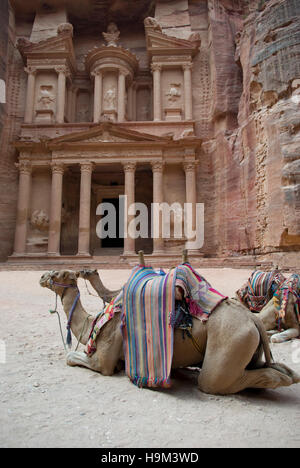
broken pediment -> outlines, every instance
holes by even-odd
[[[67,59],[72,65],[75,70],[76,66],[76,61],[73,43],[73,29],[72,24],[66,23],[59,26],[57,32],[57,36],[48,38],[37,43],[34,43],[26,39],[22,38],[18,40],[17,45],[25,63],[28,61],[32,60],[36,61],[40,59],[48,60],[55,59]]]
[[[175,55],[189,55],[194,56],[198,53],[199,49],[201,43],[200,36],[194,33],[191,35],[190,40],[181,39],[176,37],[170,36],[163,33],[159,24],[154,18],[146,18],[144,22],[145,26],[147,45],[148,52],[152,57],[156,55],[166,55],[170,54]]]

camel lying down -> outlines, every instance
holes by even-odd
[[[300,302],[300,279],[299,275],[293,274],[288,279],[277,270],[270,272],[254,271],[248,280],[236,293],[236,298],[240,301],[248,308],[258,315],[273,343],[281,343],[296,338],[300,336],[300,319],[298,310]],[[263,297],[259,291],[259,283],[257,288],[253,278],[266,277],[265,282],[265,293]],[[254,306],[253,300],[258,299],[262,303],[251,309],[250,305]],[[268,275],[270,279],[266,281]],[[272,288],[275,284],[275,289]]]
[[[193,336],[197,343],[197,348],[179,329],[175,329],[174,336],[174,348],[172,365],[173,369],[202,364],[198,379],[198,387],[202,392],[214,394],[233,394],[248,388],[268,388],[273,389],[283,386],[289,386],[300,381],[300,376],[283,364],[271,362],[271,355],[267,335],[260,319],[250,312],[242,305],[234,301],[227,299],[220,304],[211,315],[207,323],[203,324],[200,320],[193,319]],[[101,329],[96,342],[97,348],[95,353],[89,358],[84,352],[70,352],[67,356],[67,364],[71,366],[83,366],[107,376],[113,374],[124,360],[123,343],[121,328],[121,313],[116,313],[112,319]],[[40,279],[40,286],[48,288],[60,296],[67,319],[78,294],[77,279],[77,274],[71,270],[46,272]],[[87,344],[94,317],[88,315],[78,298],[73,314],[71,329],[76,338],[83,344]],[[267,362],[262,361],[263,351]]]

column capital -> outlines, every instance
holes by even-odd
[[[192,70],[193,66],[193,63],[191,62],[187,63],[186,63],[182,65],[182,67],[184,71],[187,70]]]
[[[151,67],[152,72],[159,71],[163,70],[162,69],[162,65],[158,63],[153,63],[152,62]]]
[[[136,168],[136,163],[134,162],[128,161],[130,162],[123,163],[124,172],[134,172]]]
[[[128,74],[129,73],[125,70],[121,68],[119,70],[119,76],[124,76],[125,78]]]
[[[185,161],[184,160],[183,165],[185,172],[194,172],[196,168],[197,162],[198,161]]]
[[[55,67],[55,71],[59,74],[64,74],[65,76],[69,76],[70,74],[70,72],[67,66],[63,65],[60,65]]]
[[[88,172],[92,173],[94,167],[94,163],[89,161],[84,162],[80,163],[81,172]]]
[[[101,76],[102,76],[103,72],[103,71],[102,69],[98,69],[93,71],[92,70],[91,75],[92,77]]]
[[[28,67],[24,67],[25,72],[29,75],[36,75],[37,71],[38,71],[37,67],[33,66],[26,66]]]
[[[152,171],[154,173],[162,173],[165,165],[164,161],[153,161],[152,163],[151,161]]]
[[[61,162],[51,162],[50,165],[53,175],[54,173],[59,174],[63,174],[65,170],[65,165]]]
[[[30,175],[32,172],[32,165],[30,161],[26,160],[21,160],[23,161],[19,161],[19,163],[15,163],[15,166],[19,169],[19,173],[22,174],[26,174]]]

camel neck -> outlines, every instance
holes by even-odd
[[[77,297],[80,291],[76,288],[67,288],[64,294],[61,298],[63,307],[68,321],[73,307],[72,319],[70,325],[71,330],[74,335],[78,340],[80,337],[80,341],[83,345],[87,343],[91,324],[93,320],[93,318],[87,314],[83,308],[79,297]]]

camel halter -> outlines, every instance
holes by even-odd
[[[61,323],[59,315],[57,309],[57,298],[58,294],[56,292],[56,297],[55,310],[50,310],[50,313],[56,313],[58,316],[61,335],[65,351],[67,351],[66,346],[67,343],[68,348],[71,349],[72,341],[71,328],[71,324],[74,311],[77,305],[78,301],[80,297],[80,292],[77,286],[78,285],[65,284],[54,282],[51,278],[50,282],[51,290],[53,286],[58,286],[64,288],[64,289],[63,293],[61,297],[61,301],[63,304],[63,300],[66,290],[70,288],[76,289],[78,292],[70,311],[66,328],[67,328],[67,331],[66,344],[64,340],[61,327]],[[82,335],[83,329],[77,344],[76,350],[77,350],[80,339]]]

